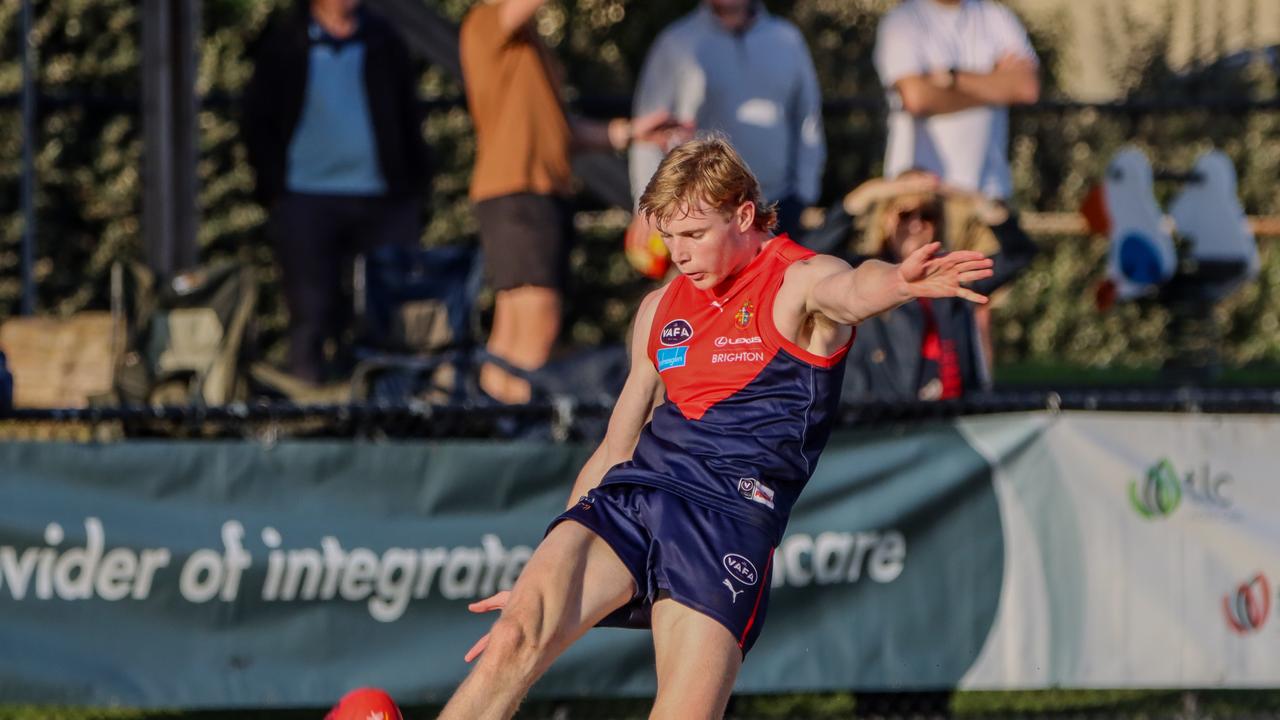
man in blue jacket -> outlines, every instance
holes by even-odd
[[[421,229],[419,201],[429,181],[429,161],[422,135],[422,117],[415,92],[419,75],[402,41],[388,23],[355,0],[301,0],[267,27],[255,47],[255,72],[245,91],[243,129],[250,162],[256,172],[256,196],[270,214],[269,231],[280,267],[290,317],[289,366],[292,374],[315,383],[326,378],[325,343],[338,337],[343,318],[339,279],[344,259],[387,243],[416,245]]]
[[[663,109],[701,131],[718,131],[726,135],[758,178],[766,201],[778,204],[778,233],[798,237],[800,213],[819,198],[826,151],[821,112],[821,96],[814,66],[803,36],[793,24],[768,12],[758,0],[704,0],[697,9],[664,28],[648,52],[635,92],[633,116]],[[633,145],[629,157],[632,192],[638,198],[661,161],[663,150],[655,145]]]

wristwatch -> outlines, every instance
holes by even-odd
[[[958,71],[954,67],[944,70],[935,70],[930,73],[930,81],[937,87],[944,89],[950,89],[954,88],[956,84]]]

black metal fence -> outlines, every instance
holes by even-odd
[[[517,406],[458,404],[446,405],[423,402],[300,405],[288,402],[270,401],[212,406],[120,406],[61,409],[14,409],[0,415],[0,439],[104,439],[128,437],[274,440],[289,437],[373,439],[428,439],[461,438],[502,440],[517,439],[553,441],[594,440],[602,436],[611,405],[562,399]],[[844,426],[935,421],[970,415],[1039,411],[1080,411],[1214,413],[1280,413],[1280,388],[1133,388],[1019,389],[976,394],[961,399],[938,402],[863,402],[842,404],[840,422]]]

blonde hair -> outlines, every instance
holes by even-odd
[[[858,254],[869,257],[883,258],[888,255],[892,233],[886,228],[889,216],[905,205],[933,203],[940,209],[939,218],[935,226],[935,239],[942,241],[946,246],[946,216],[941,211],[944,206],[943,200],[936,193],[914,193],[897,195],[877,203],[869,216],[866,228],[857,249]],[[924,170],[909,169],[896,176],[894,180],[929,175]]]
[[[640,213],[650,218],[658,225],[664,224],[681,213],[687,214],[699,204],[730,214],[744,202],[754,202],[756,210],[753,228],[767,233],[777,224],[776,206],[764,204],[758,182],[741,157],[722,135],[714,134],[684,143],[673,150],[663,159],[640,199],[638,208]]]
[[[964,198],[949,198],[933,193],[913,193],[901,195],[879,202],[869,215],[865,230],[856,249],[857,254],[869,257],[885,257],[889,251],[891,235],[887,228],[889,215],[904,206],[928,203],[934,203],[939,211],[938,220],[935,224],[935,239],[943,244],[943,250],[977,250],[989,255],[999,251],[999,244],[990,228],[980,219],[972,202]],[[929,175],[925,171],[913,169],[902,172],[897,178]]]

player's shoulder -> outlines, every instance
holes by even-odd
[[[844,270],[850,269],[850,264],[845,260],[835,256],[826,254],[814,254],[794,261],[787,269],[787,273],[826,275]]]
[[[831,255],[821,254],[814,254],[792,262],[786,269],[780,292],[790,293],[795,292],[806,294],[813,285],[830,276],[850,269],[851,265],[847,261]]]
[[[636,312],[636,331],[642,333],[647,332],[667,291],[676,282],[676,278],[649,292],[641,299]]]

